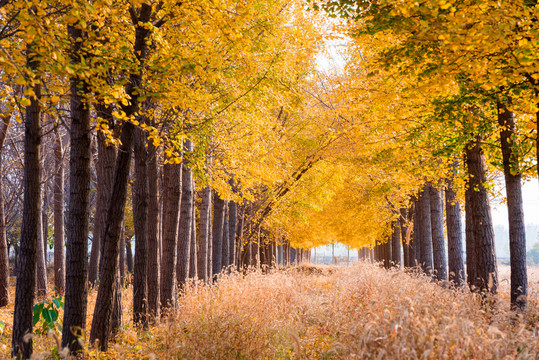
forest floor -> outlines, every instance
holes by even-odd
[[[256,272],[226,276],[213,287],[194,284],[186,289],[179,301],[176,316],[145,331],[134,328],[131,321],[132,289],[127,287],[123,294],[125,325],[108,352],[88,351],[87,359],[417,359],[522,359],[538,359],[539,352],[539,268],[530,268],[530,293],[528,310],[521,315],[509,311],[509,271],[507,266],[500,266],[500,293],[486,309],[479,296],[466,290],[453,289],[430,281],[423,275],[384,270],[364,262],[347,267],[305,266],[288,269],[273,270],[269,275]],[[5,330],[0,337],[0,359],[9,358],[13,305],[0,310],[0,320],[5,322]],[[57,340],[51,334],[34,336],[35,359],[54,359],[52,352]],[[97,291],[91,289],[89,299],[88,328],[90,324]]]

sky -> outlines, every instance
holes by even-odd
[[[523,198],[524,218],[526,225],[539,225],[539,184],[536,178],[523,184]],[[493,199],[491,206],[492,206],[492,217],[494,226],[501,225],[507,228],[508,226],[508,220],[507,207],[505,203],[500,203],[498,199]],[[505,196],[505,189],[503,189],[503,193]]]

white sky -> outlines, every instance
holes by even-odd
[[[536,178],[523,184],[523,203],[525,223],[539,225],[539,184]],[[507,207],[505,203],[500,204],[499,201],[494,200],[491,205],[492,207],[492,217],[494,225],[502,225],[508,228],[508,220]],[[505,197],[505,189],[502,190]]]

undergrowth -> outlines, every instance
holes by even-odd
[[[267,274],[256,271],[245,274],[232,274],[222,277],[217,284],[210,286],[194,283],[186,287],[178,303],[176,315],[145,331],[135,329],[131,322],[131,288],[124,289],[124,316],[126,324],[107,353],[91,349],[87,353],[87,359],[464,359],[535,359],[539,357],[538,316],[538,276],[531,274],[529,304],[527,311],[519,315],[509,310],[508,282],[502,280],[501,291],[493,305],[485,309],[479,296],[464,289],[456,289],[434,283],[422,274],[387,271],[366,263],[347,267],[307,266],[298,268],[274,270]],[[0,337],[0,358],[8,358],[11,336],[12,307],[0,309],[0,319],[6,323],[6,329]],[[56,343],[55,337],[35,335],[36,358],[53,359],[52,350]],[[90,291],[89,313],[93,311],[96,292]]]

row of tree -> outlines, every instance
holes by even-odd
[[[394,213],[385,220],[387,231],[377,240],[393,239],[377,248],[376,253],[387,265],[398,258],[398,249],[393,259],[391,250],[398,247],[398,223],[405,218],[394,208],[405,207],[413,220],[413,237],[404,245],[405,265],[417,264],[440,279],[446,279],[448,258],[449,272],[457,283],[463,282],[464,270],[460,256],[460,231],[458,203],[464,203],[466,219],[466,272],[469,285],[479,290],[497,293],[498,282],[493,230],[488,197],[493,195],[492,174],[503,174],[509,218],[511,278],[511,303],[514,308],[525,308],[527,289],[525,232],[521,184],[526,177],[537,176],[537,58],[535,49],[537,28],[537,3],[527,1],[502,2],[460,1],[395,2],[382,0],[374,3],[341,0],[314,2],[314,8],[322,8],[343,20],[337,26],[351,43],[343,88],[335,91],[335,103],[340,100],[338,111],[348,117],[367,120],[369,128],[378,130],[387,143],[377,155],[384,154],[384,170],[387,178],[396,172],[389,166],[401,166],[411,173],[400,181],[391,180],[393,193],[408,193],[408,197],[388,196],[386,206]],[[443,213],[438,189],[446,186],[447,233],[449,257],[445,253],[443,231]],[[398,143],[402,153],[394,151]],[[355,99],[364,101],[357,105]]]
[[[375,247],[378,259],[400,260],[400,241],[405,265],[417,264],[441,279],[464,282],[458,204],[464,204],[466,220],[466,278],[475,289],[496,293],[498,283],[488,197],[493,193],[491,174],[504,173],[510,218],[511,298],[514,308],[524,308],[527,295],[521,181],[536,169],[536,36],[535,5],[524,1],[505,3],[439,1],[413,2],[331,0],[313,4],[342,19],[328,24],[325,12],[307,11],[302,1],[122,1],[112,4],[109,0],[28,2],[0,1],[0,16],[2,136],[2,196],[5,225],[0,222],[0,299],[8,300],[8,245],[17,251],[17,281],[13,330],[13,355],[28,359],[32,352],[31,330],[34,294],[46,294],[45,244],[55,247],[55,288],[66,295],[62,344],[75,353],[82,351],[81,332],[86,331],[88,284],[99,285],[89,340],[105,349],[120,320],[119,302],[123,256],[132,236],[135,242],[133,272],[133,321],[143,327],[174,309],[178,285],[195,276],[207,282],[229,266],[272,264],[274,259],[309,258],[303,250],[338,241],[354,248]],[[343,37],[344,67],[333,71],[316,70],[316,61],[328,38],[323,35],[328,26]],[[442,187],[445,191],[448,255],[444,250]]]
[[[303,11],[301,2],[268,3],[263,1],[219,2],[140,1],[112,2],[104,1],[0,2],[1,87],[3,167],[2,179],[13,205],[1,206],[9,211],[7,217],[11,248],[15,249],[16,285],[12,343],[13,357],[28,359],[32,353],[32,313],[36,294],[41,297],[47,294],[46,246],[54,244],[54,291],[65,294],[62,343],[72,354],[83,351],[82,335],[86,331],[88,284],[99,285],[89,338],[90,344],[107,349],[111,335],[121,326],[121,274],[130,240],[134,235],[133,284],[133,321],[144,328],[175,307],[178,289],[189,277],[209,281],[230,266],[271,264],[279,251],[286,264],[307,258],[307,252],[274,242],[277,237],[260,228],[260,213],[268,214],[306,170],[318,146],[301,143],[314,134],[304,127],[307,120],[300,115],[303,104],[300,88],[306,85],[321,36],[313,15]],[[6,225],[2,225],[0,242],[1,300],[4,306],[9,300],[9,270]],[[53,207],[53,227],[49,227],[49,208]]]

